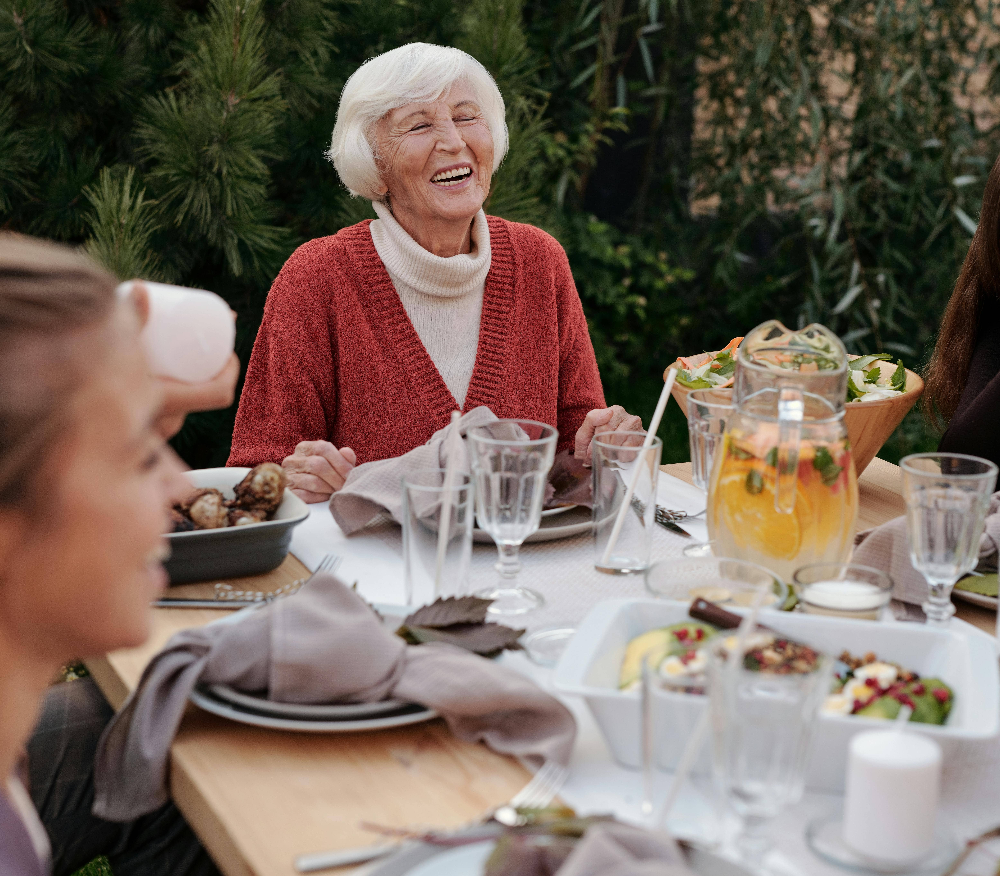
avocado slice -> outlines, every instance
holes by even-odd
[[[953,700],[953,692],[948,685],[936,678],[929,678],[907,684],[907,692],[914,704],[914,709],[910,721],[930,724],[943,725],[947,719]],[[942,703],[934,696],[933,691],[943,689],[949,694],[946,701]],[[924,692],[920,694],[914,693],[914,688],[919,688],[921,684]]]
[[[657,666],[670,655],[678,655],[697,647],[717,632],[717,628],[707,624],[692,621],[675,624],[667,627],[653,629],[631,640],[626,649],[621,668],[619,683],[619,689],[627,689],[641,680],[643,658],[647,656],[653,666]]]
[[[896,718],[902,705],[894,698],[888,695],[884,695],[873,700],[863,708],[859,710],[856,714],[861,716],[874,718],[887,719],[891,720]]]

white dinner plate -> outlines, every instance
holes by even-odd
[[[590,532],[592,524],[592,510],[583,506],[573,506],[565,510],[565,514],[545,516],[544,511],[539,529],[525,539],[526,543],[550,541],[571,537]],[[489,534],[477,526],[473,531],[473,539],[476,543],[487,544],[494,544],[493,539]],[[563,509],[553,509],[559,511]]]
[[[495,840],[490,839],[472,844],[451,848],[420,843],[406,846],[368,871],[367,876],[482,876],[485,864],[494,848]],[[741,865],[708,851],[693,850],[688,853],[688,862],[694,872],[703,876],[752,876],[751,871]]]
[[[377,730],[403,726],[427,721],[437,717],[437,711],[415,705],[401,713],[386,716],[351,720],[318,720],[314,719],[281,717],[259,714],[215,698],[203,688],[195,688],[190,697],[191,701],[207,712],[247,725],[298,732],[323,733],[344,733]]]

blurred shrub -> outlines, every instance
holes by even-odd
[[[247,360],[270,282],[295,245],[372,215],[367,204],[349,199],[323,156],[344,80],[368,57],[414,39],[461,46],[479,58],[494,74],[507,100],[512,150],[496,176],[488,210],[550,229],[566,247],[587,313],[608,397],[649,417],[664,367],[678,355],[718,347],[772,315],[792,324],[819,320],[841,333],[852,352],[889,350],[918,368],[928,355],[941,313],[973,231],[988,167],[997,151],[997,11],[993,0],[831,0],[814,7],[788,0],[287,0],[0,0],[0,226],[82,244],[123,277],[137,274],[217,290],[238,310],[238,352]],[[233,411],[193,416],[175,443],[192,465],[219,464],[227,455]],[[885,453],[932,445],[934,438],[915,414],[904,423]],[[684,458],[683,424],[671,415],[664,426],[665,458]]]

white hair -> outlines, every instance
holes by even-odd
[[[369,59],[349,78],[343,90],[327,157],[332,161],[343,183],[353,195],[376,201],[383,200],[385,187],[380,179],[371,142],[375,124],[391,111],[409,103],[437,101],[460,79],[473,90],[493,139],[493,173],[497,169],[508,149],[508,135],[503,98],[492,76],[476,59],[459,49],[423,43],[410,43]]]

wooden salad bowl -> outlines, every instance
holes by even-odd
[[[860,476],[921,396],[925,385],[920,376],[907,368],[905,391],[895,397],[873,401],[849,403],[845,405],[845,420],[857,474]],[[691,390],[675,382],[671,393],[687,418],[687,397]],[[696,356],[685,357],[696,367],[702,364],[717,353],[707,352]],[[877,361],[881,372],[891,374],[896,368],[895,362]],[[664,379],[670,368],[677,368],[679,363],[673,362],[664,373]]]

